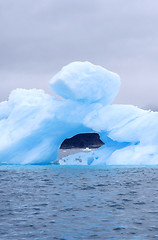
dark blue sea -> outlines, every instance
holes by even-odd
[[[158,239],[158,167],[120,167],[116,166],[110,167],[78,166],[60,166],[56,165],[36,166],[14,166],[0,166],[0,240],[68,240],[81,239],[86,240],[93,239],[100,240],[109,239],[107,240],[118,239],[146,240]]]

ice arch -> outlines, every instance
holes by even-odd
[[[108,71],[99,66],[96,66],[88,62],[83,63],[79,62],[75,62],[63,68],[50,82],[52,89],[64,99],[61,100],[44,93],[44,91],[35,89],[30,90],[20,89],[14,90],[10,95],[9,100],[0,104],[0,131],[1,135],[0,140],[0,162],[10,164],[39,164],[48,163],[56,159],[58,155],[58,151],[61,144],[66,138],[73,136],[79,133],[94,132],[94,130],[83,123],[83,120],[87,114],[98,108],[103,104],[105,105],[111,102],[115,97],[119,89],[120,81],[118,75]]]
[[[64,139],[68,138],[80,133],[97,132],[100,136],[102,141],[106,144],[96,151],[86,154],[82,154],[83,164],[158,164],[158,129],[157,125],[158,121],[158,113],[144,111],[133,106],[123,105],[110,105],[118,93],[120,85],[120,80],[118,75],[107,70],[99,66],[96,66],[88,62],[74,62],[65,67],[51,79],[50,84],[53,91],[61,97],[59,99],[45,93],[41,90],[34,89],[30,90],[20,89],[14,90],[7,101],[0,104],[0,164],[46,164],[56,160],[58,155],[59,148]],[[61,164],[76,164],[75,160],[76,156],[71,156],[65,161],[61,160]]]

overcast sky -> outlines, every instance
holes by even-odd
[[[145,108],[151,107],[158,108],[158,0],[0,0],[0,100],[6,100],[11,90],[17,88],[41,88],[50,93],[49,82],[50,78],[65,65],[73,61],[83,61],[87,60],[95,64],[99,64],[106,68],[119,74],[122,82],[120,92],[115,102],[117,103],[132,104]]]

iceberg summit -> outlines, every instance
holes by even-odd
[[[90,152],[78,153],[59,160],[60,164],[85,165],[95,165],[99,164],[110,165],[151,165],[158,164],[158,113],[143,110],[131,105],[111,104],[119,92],[120,84],[120,79],[118,75],[103,68],[103,67],[94,65],[88,62],[73,62],[66,66],[50,80],[50,85],[53,92],[60,97],[55,97],[45,93],[43,90],[33,89],[29,90],[21,89],[17,89],[11,92],[8,101],[0,102],[0,164],[48,164],[57,160],[60,146],[65,139],[80,133],[98,133],[101,139],[105,144],[97,150]]]

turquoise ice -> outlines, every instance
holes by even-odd
[[[119,91],[120,85],[120,79],[118,75],[103,68],[103,67],[94,65],[88,62],[73,62],[65,67],[51,79],[50,84],[51,88],[56,95],[56,97],[46,94],[43,90],[33,89],[32,90],[18,89],[14,90],[10,95],[8,101],[0,103],[0,164],[46,164],[58,160],[58,152],[61,144],[65,139],[81,133],[97,132],[105,145],[98,149],[89,153],[79,153],[60,160],[60,164],[98,164],[117,165],[126,164],[130,165],[147,164],[158,164],[158,113],[143,110],[131,105],[117,105],[112,103]],[[83,161],[76,161],[80,158]]]

